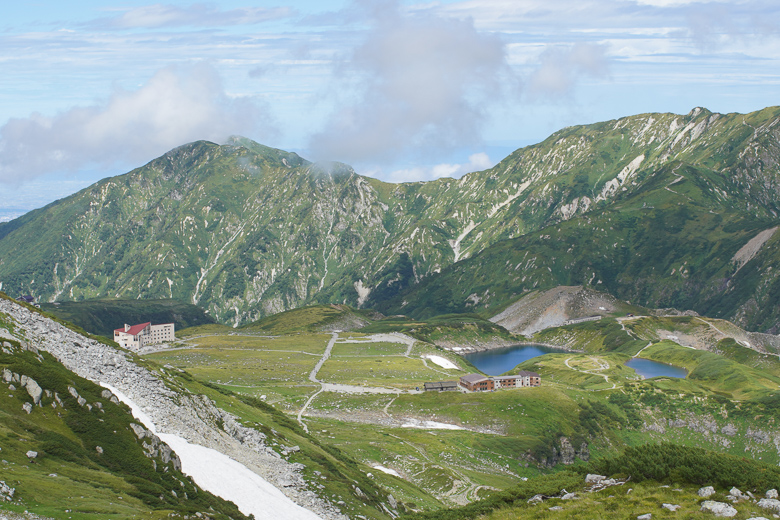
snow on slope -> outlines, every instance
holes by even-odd
[[[439,366],[446,369],[459,369],[454,363],[447,359],[439,356],[433,355],[428,355],[427,358],[434,363]]]
[[[318,515],[296,504],[275,487],[242,464],[215,450],[190,443],[178,435],[157,433],[155,425],[147,414],[135,403],[120,391],[108,384],[101,382],[101,386],[107,388],[121,401],[130,407],[135,418],[174,450],[181,460],[183,473],[189,475],[201,488],[236,504],[241,512],[248,515],[253,514],[257,520],[322,520]]]

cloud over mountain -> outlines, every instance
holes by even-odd
[[[90,106],[75,107],[51,117],[33,114],[27,118],[13,118],[0,128],[0,181],[12,183],[53,171],[70,171],[89,166],[108,166],[117,164],[142,162],[183,143],[201,139],[220,141],[235,133],[262,132],[272,127],[267,115],[256,102],[247,97],[231,97],[224,91],[219,75],[210,65],[199,64],[185,67],[169,67],[158,71],[145,85],[134,91],[117,88],[107,100]]]
[[[403,14],[395,2],[387,2],[365,9],[371,28],[366,37],[336,69],[337,80],[346,84],[352,94],[341,99],[323,130],[312,137],[311,146],[315,156],[357,162],[390,157],[396,154],[428,147],[452,147],[477,140],[484,117],[483,105],[503,91],[504,82],[511,77],[503,42],[494,35],[477,31],[471,21],[440,17],[427,13]]]

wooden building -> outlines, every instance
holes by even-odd
[[[441,392],[446,391],[458,391],[458,381],[442,381],[440,382],[428,382],[424,383],[424,391],[437,391]]]

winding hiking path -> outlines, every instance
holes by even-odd
[[[325,390],[325,384],[317,378],[317,374],[323,365],[331,355],[331,352],[338,338],[338,332],[333,332],[330,340],[322,356],[309,375],[309,380],[315,383],[319,383],[321,386],[319,390],[310,396],[298,413],[297,420],[307,434],[308,433],[308,429],[306,425],[302,420],[302,416],[306,409],[316,396]]]
[[[612,389],[618,388],[617,387],[616,383],[610,381],[608,375],[599,373],[597,370],[606,370],[610,368],[610,365],[607,361],[601,360],[593,356],[588,356],[593,362],[598,364],[599,368],[596,370],[587,370],[576,368],[571,366],[569,362],[573,357],[567,358],[564,363],[569,369],[583,373],[591,375],[595,375],[604,378],[606,383],[612,383]],[[590,391],[596,391],[595,389]]]
[[[638,358],[642,351],[643,351],[654,344],[652,342],[651,343],[650,341],[646,346],[639,350],[637,353],[632,356],[632,358]]]
[[[423,392],[418,390],[404,390],[392,388],[362,386],[324,382],[317,377],[318,372],[330,357],[332,350],[336,343],[363,343],[382,342],[403,343],[408,345],[403,357],[410,358],[416,340],[405,335],[396,333],[386,334],[377,334],[370,336],[366,339],[339,339],[338,332],[334,332],[323,354],[307,378],[313,383],[319,384],[320,388],[308,398],[297,414],[297,421],[307,433],[308,429],[303,420],[303,416],[309,406],[319,394],[326,391],[356,394],[393,394],[398,395],[406,393],[414,394]]]

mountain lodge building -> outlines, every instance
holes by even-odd
[[[533,387],[541,385],[541,378],[538,373],[527,371],[521,371],[516,375],[488,377],[481,374],[468,374],[461,377],[459,382],[461,387],[471,392],[488,391],[504,388],[510,388]]]
[[[138,350],[145,346],[171,341],[175,341],[174,327],[173,323],[154,325],[149,322],[133,325],[124,324],[124,328],[114,329],[114,340],[121,346],[133,350]]]

